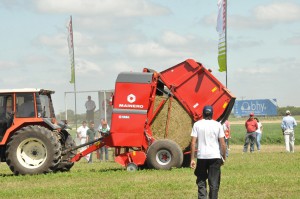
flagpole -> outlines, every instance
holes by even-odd
[[[73,51],[73,55],[74,67],[74,89],[75,105],[75,126],[77,130],[77,99],[76,84],[76,77],[75,62],[74,50],[75,46],[74,44],[74,40],[72,37],[73,42],[72,40],[73,44],[73,49],[72,47]],[[70,16],[70,17],[72,21],[72,16]],[[72,24],[72,28],[73,30],[73,26]],[[73,34],[72,35],[73,37]]]
[[[75,76],[76,78],[75,71],[75,64],[74,47],[73,31],[72,18],[72,14],[70,17],[69,28],[68,26],[69,35],[68,39],[69,45],[69,51],[71,55],[71,79],[70,83],[73,83],[74,89],[75,107],[75,125],[77,130],[77,98],[76,85]]]

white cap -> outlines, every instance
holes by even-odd
[[[286,114],[290,114],[290,111],[288,110],[286,110]]]

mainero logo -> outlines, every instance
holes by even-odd
[[[132,103],[136,101],[136,96],[132,94],[129,94],[127,97],[127,101],[130,103]]]
[[[139,104],[131,104],[133,103],[136,101],[136,96],[132,94],[130,94],[127,96],[127,100],[130,104],[119,104],[119,108],[136,108],[140,109],[144,108],[144,106]]]

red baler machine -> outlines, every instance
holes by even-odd
[[[151,168],[162,169],[169,169],[173,167],[181,167],[183,160],[183,152],[176,142],[168,139],[155,139],[151,127],[153,121],[162,108],[166,100],[162,100],[155,108],[154,103],[157,96],[164,95],[176,99],[186,111],[193,120],[196,121],[202,118],[202,110],[205,105],[211,105],[214,109],[213,119],[223,123],[228,117],[234,105],[235,97],[200,63],[196,62],[191,58],[181,63],[159,73],[149,69],[144,69],[143,72],[127,72],[119,74],[116,81],[112,105],[113,109],[110,134],[107,136],[98,140],[90,147],[72,158],[72,162],[79,161],[81,157],[98,149],[104,145],[115,148],[115,161],[124,166],[129,170],[136,170],[140,166],[146,165]],[[183,136],[191,136],[189,134]]]

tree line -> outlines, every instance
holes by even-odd
[[[300,115],[300,107],[290,106],[286,106],[288,107],[278,107],[278,115],[280,116],[284,116],[286,112],[286,110],[289,110],[290,111],[292,115]]]

